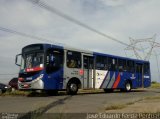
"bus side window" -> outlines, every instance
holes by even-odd
[[[118,69],[120,72],[125,71],[126,71],[126,60],[122,59],[118,59]]]
[[[136,64],[136,73],[142,73],[142,64]]]
[[[118,70],[117,69],[117,59],[116,58],[108,57],[108,62],[109,70],[114,71]]]
[[[127,61],[127,71],[133,73],[135,73],[135,65],[134,61],[128,60]]]
[[[149,74],[150,72],[149,68],[150,70],[149,63],[144,63],[144,69],[143,67],[144,72],[143,70],[144,74]]]
[[[68,51],[67,54],[67,67],[70,68],[81,68],[81,53],[80,52],[72,51]]]
[[[93,69],[94,68],[93,65],[94,59],[93,61],[92,57],[86,56],[88,57],[84,56],[83,60],[84,58],[83,63],[84,69]]]
[[[49,49],[47,52],[46,65],[46,69],[47,73],[51,73],[57,71],[62,67],[63,67],[63,58],[64,60],[63,56],[64,58],[63,51],[59,49]]]
[[[97,54],[96,61],[96,69],[101,70],[107,70],[108,69],[107,58],[108,57],[102,56],[98,56]]]

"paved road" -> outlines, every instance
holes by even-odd
[[[10,113],[24,113],[36,111],[36,112],[39,111],[43,113],[79,113],[100,112],[104,112],[105,107],[117,103],[117,104],[121,104],[129,102],[133,102],[146,97],[155,96],[160,96],[160,89],[145,89],[143,90],[136,90],[132,92],[128,93],[123,93],[118,91],[111,93],[102,93],[104,92],[94,94],[90,93],[91,94],[86,94],[82,93],[74,96],[62,95],[57,96],[39,97],[9,97],[11,96],[0,97],[0,112],[3,113],[7,112]]]

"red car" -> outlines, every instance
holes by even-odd
[[[12,78],[9,82],[9,84],[13,90],[14,89],[17,90],[18,88],[18,78]]]

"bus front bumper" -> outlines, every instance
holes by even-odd
[[[36,79],[30,82],[22,82],[18,81],[18,87],[21,91],[21,89],[27,89],[25,90],[29,89],[27,90],[34,89],[44,89],[44,84],[42,80],[40,79],[38,80]]]

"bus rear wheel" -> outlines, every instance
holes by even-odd
[[[129,92],[131,91],[132,87],[131,83],[128,81],[125,83],[125,87],[124,91]]]
[[[67,94],[72,95],[76,95],[78,90],[78,84],[75,82],[70,82],[67,86]]]

